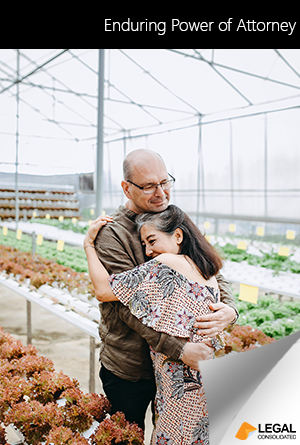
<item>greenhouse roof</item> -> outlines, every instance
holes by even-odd
[[[198,124],[200,117],[203,123],[296,107],[300,104],[300,49],[106,49],[105,53],[104,112],[104,141],[109,142],[127,136],[149,135]],[[19,85],[19,135],[28,146],[30,139],[37,138],[44,144],[49,140],[73,142],[84,144],[95,144],[97,140],[98,49],[0,49],[0,107],[1,119],[0,136],[3,143],[7,139],[13,147],[16,133],[16,90]],[[19,59],[19,71],[17,75],[17,63]],[[2,154],[0,161],[6,162]]]
[[[300,217],[299,134],[300,78],[300,49],[105,49],[104,82],[99,84],[99,49],[0,49],[0,142],[1,146],[0,171],[13,173],[18,165],[18,173],[45,174],[89,173],[95,171],[98,121],[98,91],[103,91],[104,191],[110,194],[106,205],[115,208],[121,199],[122,161],[126,152],[136,148],[145,147],[159,152],[165,160],[169,172],[177,178],[173,196],[187,210],[212,214],[247,215],[288,218],[294,221]]]

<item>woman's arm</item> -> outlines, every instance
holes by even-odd
[[[101,216],[92,222],[86,235],[84,239],[84,248],[86,255],[88,263],[89,273],[95,292],[96,297],[98,301],[118,301],[115,295],[112,291],[109,285],[108,280],[109,274],[100,261],[96,253],[94,246],[94,240],[98,232],[108,221],[112,221],[112,217],[105,215],[106,216]]]

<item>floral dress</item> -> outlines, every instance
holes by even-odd
[[[206,336],[199,336],[195,333],[193,327],[196,316],[210,313],[209,304],[219,302],[219,293],[217,289],[199,284],[188,279],[182,274],[155,258],[128,271],[110,275],[109,282],[112,290],[118,299],[125,305],[129,307],[130,311],[146,325],[157,331],[166,333],[172,336],[185,337],[197,343],[208,339],[217,350],[222,347],[222,335],[215,339],[210,339]],[[209,426],[206,400],[200,372],[192,369],[180,361],[173,362],[164,354],[156,352],[150,346],[150,352],[153,363],[157,388],[155,402],[155,409],[156,419],[151,441],[151,445],[209,445]]]

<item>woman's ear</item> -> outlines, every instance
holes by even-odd
[[[182,243],[183,239],[183,233],[182,229],[178,228],[176,228],[174,233],[175,239],[177,244],[180,245]]]

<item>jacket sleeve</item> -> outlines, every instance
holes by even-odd
[[[181,353],[185,345],[188,340],[185,338],[173,337],[165,333],[158,332],[151,328],[145,325],[135,316],[130,312],[129,308],[122,304],[116,306],[116,309],[121,320],[126,323],[129,327],[138,333],[141,337],[145,339],[150,346],[157,352],[162,353],[173,360],[178,360]]]
[[[109,274],[122,272],[134,268],[138,263],[139,258],[134,254],[134,250],[127,241],[125,235],[122,240],[109,224],[100,230],[94,242],[95,249],[98,257],[106,268]],[[141,262],[143,261],[142,248],[141,249]]]
[[[99,258],[110,274],[117,273],[132,269],[137,265],[137,259],[131,246],[127,245],[125,240],[120,241],[120,239],[108,225],[101,230],[95,240],[95,249]],[[156,351],[164,354],[173,360],[177,360],[183,348],[187,341],[185,338],[176,338],[164,333],[158,332],[151,328],[146,326],[131,313],[128,307],[120,304],[114,306],[119,318],[146,340],[149,345]]]
[[[232,292],[231,287],[228,281],[223,277],[221,273],[218,273],[216,276],[220,291],[220,298],[222,303],[226,304],[235,310],[236,314],[236,318],[233,323],[234,323],[238,320],[239,315],[234,299]]]

